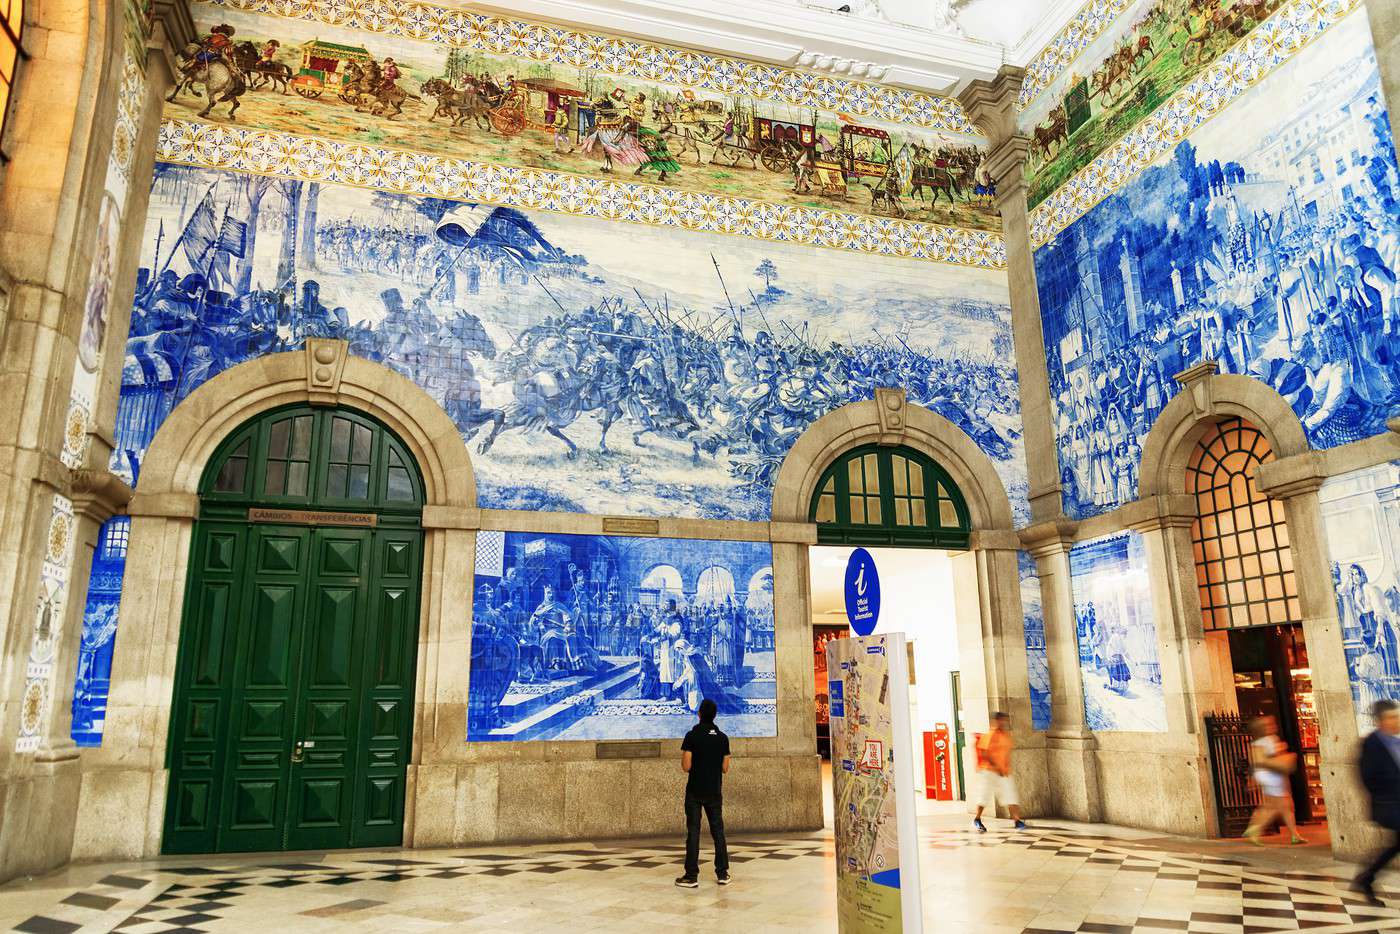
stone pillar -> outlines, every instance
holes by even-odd
[[[1032,516],[1035,521],[1051,520],[1062,513],[1060,471],[1054,428],[1055,420],[1051,397],[1034,264],[1029,232],[1025,174],[1029,140],[1018,132],[1016,102],[1024,75],[1023,69],[1005,66],[992,81],[972,81],[959,97],[967,113],[988,137],[988,167],[994,181],[1006,249],[1008,278]]]
[[[1024,624],[1025,616],[1020,593],[1018,558],[1021,545],[1018,535],[1008,531],[978,531],[972,537],[970,554],[954,558],[956,605],[963,691],[964,729],[980,731],[988,727],[990,714],[999,710],[1010,714],[1017,746],[1016,779],[1025,812],[1030,815],[1055,814],[1045,753],[1046,736],[1033,730]],[[965,576],[958,573],[959,562],[971,562],[976,573]]]
[[[1338,615],[1325,527],[1317,494],[1325,478],[1321,459],[1312,454],[1261,464],[1255,479],[1260,490],[1283,501],[1318,717],[1321,776],[1333,852],[1340,858],[1356,860],[1367,856],[1381,841],[1382,834],[1370,823],[1368,799],[1356,776],[1355,763],[1358,746],[1357,721]]]
[[[1224,707],[1222,685],[1217,684],[1210,650],[1206,643],[1199,601],[1191,527],[1198,511],[1193,497],[1183,494],[1154,496],[1131,504],[1123,518],[1130,529],[1144,536],[1168,731],[1145,762],[1154,781],[1151,826],[1191,835],[1215,835],[1218,824],[1202,717],[1208,712]]]
[[[1098,742],[1086,724],[1069,559],[1076,524],[1064,521],[1033,526],[1021,535],[1036,561],[1041,589],[1048,662],[1051,684],[1052,722],[1047,735],[1046,761],[1053,814],[1094,823],[1103,819],[1097,759]]]

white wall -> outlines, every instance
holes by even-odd
[[[916,684],[911,690],[911,715],[918,781],[923,782],[922,733],[933,730],[936,723],[946,723],[951,732],[953,724],[950,673],[959,669],[959,641],[957,636],[952,558],[960,553],[934,550],[870,548],[880,580],[881,608],[876,633],[902,632],[913,643]],[[811,561],[813,622],[828,624],[844,623],[844,574],[851,547],[817,547],[812,549]]]

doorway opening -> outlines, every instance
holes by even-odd
[[[1187,491],[1196,497],[1198,516],[1191,526],[1206,644],[1213,657],[1220,703],[1208,723],[1218,823],[1222,837],[1241,834],[1260,795],[1249,779],[1249,724],[1266,716],[1277,724],[1279,738],[1298,756],[1298,766],[1289,778],[1297,822],[1315,825],[1309,836],[1317,843],[1326,835],[1326,808],[1322,790],[1317,714],[1287,524],[1282,503],[1264,495],[1254,483],[1255,470],[1275,457],[1266,436],[1255,426],[1236,417],[1211,425],[1193,451],[1187,465]]]
[[[200,511],[192,536],[167,753],[170,774],[163,839],[165,853],[264,851],[399,845],[402,841],[406,773],[410,752],[421,577],[423,484],[414,460],[398,437],[368,416],[341,409],[297,405],[267,412],[236,430],[213,454],[200,485]]]
[[[810,506],[810,517],[818,526],[818,544],[809,554],[817,747],[823,758],[830,758],[830,725],[825,648],[828,641],[852,635],[846,613],[844,587],[845,570],[855,547],[864,547],[873,557],[880,581],[881,607],[875,632],[904,632],[908,647],[911,738],[916,779],[923,785],[920,800],[958,800],[964,797],[957,754],[967,743],[958,743],[958,725],[985,720],[986,710],[970,717],[960,708],[962,692],[985,695],[981,648],[977,569],[968,548],[971,521],[964,497],[943,468],[922,453],[906,447],[865,445],[844,453],[823,473]]]

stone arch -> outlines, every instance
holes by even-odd
[[[811,499],[823,472],[843,452],[867,443],[902,444],[923,452],[946,470],[967,500],[973,530],[1012,530],[1014,517],[1007,492],[992,460],[963,431],[945,418],[922,406],[903,404],[902,392],[898,394],[898,418],[893,431],[891,409],[887,401],[896,394],[882,390],[886,408],[872,400],[845,405],[816,420],[802,435],[783,460],[774,488],[772,519],[776,521],[807,523]]]
[[[132,516],[103,745],[83,757],[84,778],[73,859],[119,853],[136,858],[160,853],[167,771],[164,760],[184,607],[188,562],[199,505],[199,483],[209,459],[228,435],[259,414],[292,402],[342,405],[375,417],[405,442],[424,480],[423,557],[415,696],[419,703],[442,703],[460,689],[468,658],[434,650],[434,645],[456,637],[457,607],[470,606],[471,578],[455,571],[472,567],[478,518],[473,467],[457,426],[419,386],[384,366],[349,355],[346,342],[312,339],[302,351],[273,354],[232,367],[195,390],[173,410],[152,441],[128,512]],[[403,839],[413,841],[418,765],[430,740],[421,724],[415,727],[406,790]],[[142,814],[140,820],[116,820],[116,815]]]
[[[349,354],[343,341],[313,341],[306,351],[272,354],[235,366],[203,384],[178,405],[157,431],[142,467],[132,511],[139,514],[144,499],[171,494],[197,495],[200,478],[207,462],[220,442],[239,426],[261,413],[288,403],[309,401],[347,406],[377,417],[406,443],[423,473],[426,505],[473,507],[477,504],[474,471],[464,442],[455,423],[423,389],[402,375],[376,363]],[[334,385],[317,386],[316,370],[331,369]]]
[[[946,471],[966,500],[973,532],[968,550],[954,556],[954,586],[963,708],[974,728],[984,728],[993,710],[1009,710],[1018,723],[1032,722],[1017,555],[1020,545],[1009,495],[992,459],[955,424],[921,405],[908,404],[904,390],[878,388],[875,399],[842,406],[814,422],[792,447],[780,468],[774,490],[772,521],[808,525],[811,500],[825,470],[842,454],[862,444],[905,445],[931,458]],[[810,565],[806,544],[774,545],[774,608],[777,630],[800,627],[810,632]],[[797,586],[784,579],[784,568],[796,568]],[[1029,798],[1031,808],[1042,808],[1041,797]]]
[[[1224,418],[1239,417],[1261,430],[1270,443],[1278,460],[1311,450],[1301,421],[1283,397],[1267,384],[1255,378],[1242,375],[1209,373],[1184,380],[1183,390],[1160,412],[1144,443],[1140,466],[1139,497],[1144,498],[1156,495],[1186,493],[1186,465],[1193,451],[1211,425]]]

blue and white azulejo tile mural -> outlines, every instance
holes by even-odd
[[[1329,478],[1318,492],[1326,530],[1344,649],[1349,672],[1359,735],[1372,729],[1369,709],[1377,700],[1400,698],[1400,460]]]
[[[1334,27],[1035,253],[1066,511],[1077,518],[1097,514],[1136,497],[1142,445],[1157,415],[1177,390],[1173,375],[1201,361],[1216,361],[1223,372],[1252,375],[1279,391],[1298,414],[1314,447],[1332,447],[1381,432],[1388,417],[1400,411],[1400,190],[1394,145],[1364,10]]]
[[[709,697],[718,704],[722,727],[733,736],[776,736],[776,683],[771,546],[765,543],[482,531],[477,540],[467,736],[468,741],[657,739],[681,737],[693,725],[700,701]]]
[[[109,689],[121,591],[130,525],[130,516],[114,516],[101,525],[93,558],[83,616],[83,624],[72,705],[72,737],[79,746],[97,746],[101,744]]]
[[[1040,582],[1034,558],[1027,551],[1019,551],[1018,556],[1018,568],[1024,619],[1024,627],[1033,730],[1047,730],[1051,723],[1051,688]]]
[[[132,478],[158,425],[180,399],[217,373],[259,355],[298,348],[307,337],[343,337],[354,353],[408,375],[445,408],[470,445],[482,507],[757,520],[769,518],[773,477],[788,449],[814,420],[843,404],[870,399],[876,386],[906,386],[911,399],[958,424],[993,460],[1023,520],[1029,516],[1005,274],[751,241],[739,237],[635,228],[606,221],[160,164],[152,194],[118,418],[116,469]]]
[[[1092,731],[1162,732],[1167,728],[1155,619],[1150,595],[1144,538],[1137,532],[1127,532],[1075,545],[1069,556],[1086,721]]]

